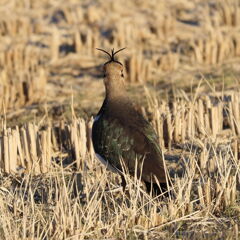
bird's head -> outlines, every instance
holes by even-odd
[[[105,63],[103,68],[104,74],[104,83],[106,88],[107,94],[112,93],[116,93],[116,91],[120,91],[119,92],[124,88],[124,80],[123,67],[122,63],[116,60],[115,57],[116,54],[125,49],[126,48],[123,48],[115,52],[113,48],[111,54],[106,51],[102,49],[97,49],[107,54],[110,58],[110,60]]]

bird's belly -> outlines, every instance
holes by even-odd
[[[116,173],[119,171],[114,167],[100,155],[96,153],[95,152],[96,157],[105,165],[107,169],[115,173]]]

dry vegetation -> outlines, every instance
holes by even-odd
[[[197,239],[238,239],[240,222],[240,141],[240,94],[239,90],[240,58],[240,0],[151,1],[137,0],[124,2],[117,0],[80,1],[74,0],[65,1],[3,0],[0,4],[0,180],[0,239]],[[107,171],[95,157],[91,141],[92,116],[101,105],[104,92],[101,76],[101,64],[106,60],[95,48],[122,48],[128,47],[119,57],[125,67],[129,93],[133,99],[142,104],[142,112],[152,123],[159,135],[159,143],[164,151],[166,165],[172,181],[172,196],[168,198],[155,198],[145,193],[143,184],[136,179],[127,177],[128,183],[126,193],[121,190],[119,176]]]

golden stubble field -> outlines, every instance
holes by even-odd
[[[240,128],[240,4],[239,0],[193,1],[182,0],[164,1],[154,0],[112,1],[42,0],[0,0],[0,239],[188,239],[239,239],[240,207],[239,142]],[[95,157],[91,141],[91,125],[104,97],[104,87],[102,81],[102,65],[107,59],[96,47],[107,49],[128,47],[118,55],[125,68],[126,84],[129,93],[145,116],[151,121],[159,136],[159,143],[164,151],[165,161],[173,185],[171,198],[156,198],[145,193],[143,184],[135,178],[128,177],[127,192],[122,191],[119,176],[107,171]]]

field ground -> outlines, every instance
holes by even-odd
[[[168,1],[150,0],[116,1],[104,0],[91,1],[33,0],[1,0],[0,5],[0,153],[0,239],[168,239],[238,239],[240,223],[240,140],[240,0],[176,0]],[[126,175],[128,182],[126,193],[122,191],[119,176],[106,170],[95,157],[90,137],[92,118],[101,106],[104,96],[104,86],[102,80],[102,65],[107,59],[96,47],[108,50],[128,47],[118,55],[125,68],[126,88],[139,109],[151,122],[159,135],[159,142],[164,152],[167,169],[172,181],[172,196],[155,198],[146,194],[142,183]]]

